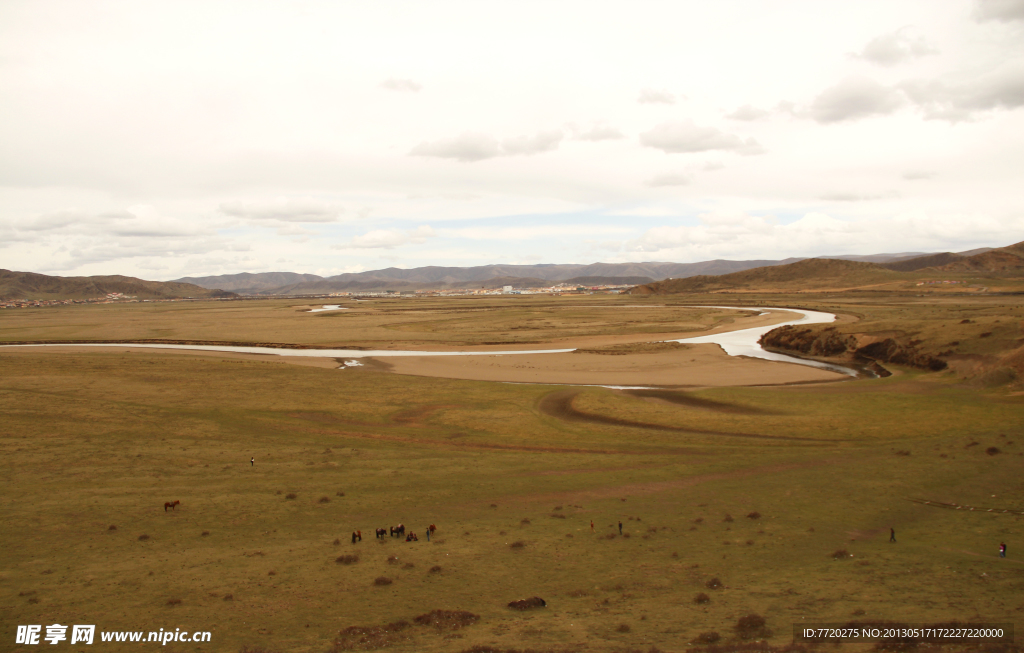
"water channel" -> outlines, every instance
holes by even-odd
[[[8,345],[2,347],[36,347],[59,346],[92,347],[121,347],[193,350],[302,357],[341,358],[349,359],[412,356],[483,356],[570,353],[575,349],[477,351],[364,350],[344,349],[295,349],[239,346],[141,343],[68,343]],[[711,306],[717,308],[757,312],[762,313],[780,311],[798,314],[797,318],[777,324],[725,332],[703,336],[671,340],[675,342],[694,344],[718,344],[729,356],[745,356],[767,360],[804,365],[836,372],[850,376],[857,376],[856,371],[845,367],[795,357],[763,350],[758,342],[761,336],[773,329],[788,325],[808,325],[834,322],[836,316],[829,313],[792,308]]]

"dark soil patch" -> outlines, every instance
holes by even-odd
[[[754,415],[779,414],[778,412],[750,406],[744,406],[697,397],[692,394],[679,391],[655,389],[634,389],[622,391],[626,394],[638,397],[659,399],[673,404],[692,408],[703,409],[721,413],[731,414]]]
[[[508,605],[508,607],[514,610],[521,611],[537,608],[546,607],[546,602],[544,599],[535,596],[530,598],[512,601]]]
[[[580,391],[576,390],[561,390],[547,394],[539,401],[538,408],[542,413],[568,422],[579,422],[655,430],[720,436],[794,441],[805,441],[826,442],[822,439],[787,436],[772,436],[760,434],[742,433],[735,433],[688,428],[641,422],[583,412],[574,407],[573,402]]]

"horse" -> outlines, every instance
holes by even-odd
[[[376,537],[379,539],[383,539],[384,536],[387,535],[388,531],[386,528],[377,528],[376,531]]]
[[[170,508],[174,510],[176,506],[180,504],[180,500],[176,500],[172,502],[165,502],[164,507],[165,513],[168,508]]]
[[[405,535],[405,529],[404,524],[399,524],[398,526],[394,526],[390,528],[391,536],[396,537],[401,537]]]
[[[431,533],[432,533],[436,530],[436,526],[434,524],[430,524],[428,528],[430,532]]]

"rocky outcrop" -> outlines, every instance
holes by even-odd
[[[946,362],[919,350],[914,342],[904,342],[892,337],[878,340],[859,347],[856,336],[841,333],[834,327],[827,327],[823,329],[802,328],[794,326],[786,326],[771,331],[763,336],[759,342],[766,349],[803,354],[808,356],[833,358],[844,357],[879,363],[890,363],[934,371],[938,371],[946,368]]]

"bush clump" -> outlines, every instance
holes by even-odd
[[[288,500],[294,500],[297,498],[297,494],[293,493],[289,493],[284,497]]]
[[[735,629],[738,637],[743,639],[766,638],[771,635],[771,631],[766,628],[766,622],[764,618],[759,615],[751,613],[738,619]]]
[[[693,601],[698,604],[706,604],[710,602],[710,597],[705,593],[701,592],[696,595]]]
[[[525,548],[526,544],[523,540],[518,540],[508,545],[511,549],[515,550]]]
[[[713,631],[710,631],[699,634],[691,643],[709,645],[714,644],[721,639],[719,633]]]
[[[480,620],[480,616],[467,611],[437,609],[414,618],[414,622],[419,625],[430,626],[439,631],[453,630],[457,630],[475,623]]]
[[[341,651],[362,650],[369,650],[388,647],[411,641],[411,633],[406,632],[412,625],[404,620],[380,626],[352,626],[340,631],[332,643],[331,653],[337,653]]]
[[[394,581],[390,578],[381,576],[374,579],[374,586],[384,586],[391,585]]]
[[[359,554],[350,554],[348,555],[342,555],[337,557],[335,561],[336,563],[346,565],[351,565],[357,563],[359,560]]]
[[[714,589],[712,590],[720,589],[724,587],[723,583],[717,577],[709,579],[705,584],[705,587],[709,589]]]
[[[840,549],[833,552],[830,556],[835,560],[842,560],[853,556],[848,551],[844,549]]]
[[[747,514],[746,517],[750,519],[755,520],[760,519],[761,515],[758,511],[754,511]]]
[[[535,596],[530,598],[512,601],[508,605],[508,607],[514,610],[523,611],[536,608],[546,607],[546,602],[544,599]]]

